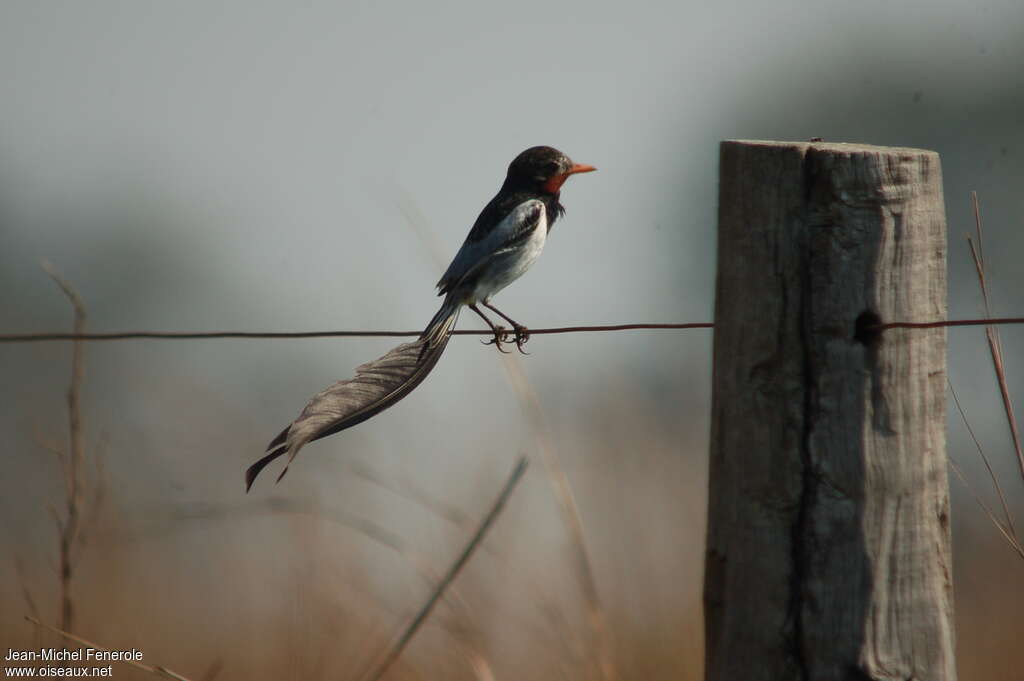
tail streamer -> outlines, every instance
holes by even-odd
[[[456,323],[460,306],[449,295],[417,341],[399,345],[377,360],[358,366],[355,377],[337,382],[313,397],[295,420],[273,439],[267,447],[267,453],[245,471],[246,491],[250,489],[257,476],[266,466],[279,457],[287,455],[287,463],[277,479],[281,480],[301,448],[308,443],[357,425],[400,401],[423,381],[443,354]]]

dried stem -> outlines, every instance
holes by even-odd
[[[989,324],[986,328],[986,333],[994,368],[999,386],[1002,399],[1021,474],[1024,478],[1024,452],[1006,379],[1001,342],[997,327]],[[985,272],[983,247],[983,235],[979,201],[976,192],[971,193],[978,244],[977,249],[968,235],[968,241],[978,277],[986,312],[986,317],[991,318],[991,309]]]
[[[971,494],[975,501],[987,516],[1004,538],[1021,558],[1024,559],[1024,547],[1009,531],[994,513],[975,492],[958,464],[951,457],[950,460],[951,465],[955,473]]]
[[[37,626],[57,634],[66,639],[94,649],[98,651],[111,652],[110,649],[70,633],[66,630],[46,624],[31,616],[25,616],[26,620]],[[114,660],[119,663],[131,666],[164,678],[174,679],[176,681],[191,681],[187,678],[162,666],[151,666],[139,663],[132,660]]]
[[[73,622],[73,602],[71,592],[73,576],[73,564],[72,555],[80,526],[82,510],[84,451],[81,412],[81,387],[84,375],[84,343],[80,340],[73,342],[70,385],[67,394],[69,433],[69,455],[63,459],[66,489],[65,500],[65,512],[62,522],[58,523],[59,572],[60,588],[60,627],[65,630],[71,629]],[[85,308],[79,295],[66,280],[60,277],[49,262],[43,261],[42,267],[61,289],[71,302],[74,311],[73,334],[78,335],[84,334],[86,317]]]
[[[532,422],[543,457],[544,464],[570,536],[575,567],[582,588],[588,619],[593,635],[593,648],[601,678],[608,680],[615,678],[615,668],[612,658],[612,643],[605,612],[597,586],[586,542],[581,516],[567,475],[561,466],[553,447],[549,443],[541,405],[515,355],[507,355],[503,357],[509,379],[517,393],[524,411]]]
[[[1005,529],[1016,538],[1016,532],[1004,493],[992,466],[973,430],[968,420],[965,412],[959,400],[951,381],[947,377],[947,383],[955,405],[985,467],[998,496],[1005,520]]]
[[[379,681],[401,654],[406,646],[429,616],[436,604],[451,585],[482,541],[509,498],[515,487],[524,474],[528,464],[526,457],[520,457],[508,480],[474,534],[463,550],[450,567],[415,616],[388,650],[380,664],[365,677],[369,681]]]
[[[14,560],[16,573],[20,584],[23,597],[30,614],[34,616],[38,617],[38,609],[29,587],[28,580],[23,562],[20,557],[16,556]]]

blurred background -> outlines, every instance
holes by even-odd
[[[84,298],[90,330],[221,330],[419,329],[435,311],[434,283],[519,150],[550,144],[601,171],[571,179],[561,194],[567,209],[537,266],[496,300],[504,311],[531,327],[649,321],[712,321],[718,142],[730,138],[849,141],[934,149],[942,156],[950,238],[950,317],[977,317],[983,309],[963,234],[973,227],[968,192],[980,192],[995,313],[1020,315],[1024,155],[1024,9],[1017,0],[882,2],[557,3],[151,2],[7,0],[0,5],[0,299],[3,333],[70,329],[71,307],[38,263],[48,258]],[[103,460],[103,500],[76,555],[74,631],[111,648],[130,648],[191,678],[254,679],[356,678],[406,624],[471,533],[522,452],[534,461],[497,525],[388,678],[592,678],[600,661],[622,679],[698,679],[703,671],[701,609],[711,333],[698,329],[536,337],[529,357],[503,360],[472,337],[456,338],[429,379],[399,406],[352,430],[307,447],[280,486],[266,476],[245,496],[242,473],[314,393],[395,345],[392,339],[133,341],[87,345],[83,408],[86,454]],[[51,507],[62,507],[61,468],[49,449],[66,447],[69,344],[0,345],[0,427],[6,436],[0,506],[0,649],[57,644],[21,618],[28,612],[54,623],[58,611],[57,542]],[[958,662],[964,679],[1020,679],[1024,567],[953,477]],[[1023,523],[1022,489],[981,328],[950,331],[950,378]],[[963,425],[950,411],[949,450],[984,500],[994,499]],[[1003,327],[1010,390],[1024,395],[1024,329]],[[545,460],[558,461],[574,494],[584,539],[575,538]],[[598,597],[589,596],[579,554],[587,556]],[[514,387],[524,374],[537,404]],[[121,667],[117,678],[144,678],[145,673]],[[594,628],[596,604],[607,626]],[[481,326],[467,313],[461,328]]]

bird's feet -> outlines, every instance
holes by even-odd
[[[518,324],[514,324],[514,341],[518,350],[521,354],[528,355],[523,348],[523,345],[529,341],[530,337],[529,329],[525,326]]]
[[[483,342],[484,345],[494,345],[498,351],[507,354],[509,351],[503,349],[502,342],[509,342],[509,330],[502,326],[498,325],[495,325],[491,327],[494,335],[491,339]],[[515,338],[516,340],[517,348],[519,345],[519,334],[517,329]]]

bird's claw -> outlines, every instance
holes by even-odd
[[[490,340],[482,341],[484,345],[494,345],[498,351],[507,354],[511,351],[503,350],[502,343],[509,341],[509,330],[499,325],[493,329],[495,335]],[[519,345],[519,335],[517,331],[516,336],[516,340],[517,348]]]
[[[520,325],[516,325],[514,328],[514,341],[518,350],[521,354],[528,355],[523,348],[523,345],[529,341],[530,337],[530,333],[527,327]]]

